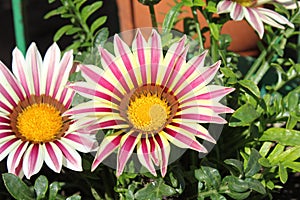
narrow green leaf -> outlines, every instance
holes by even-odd
[[[270,162],[274,162],[272,161],[279,156],[284,150],[285,147],[283,145],[279,144],[278,143],[268,157],[268,159]]]
[[[62,27],[61,27],[55,34],[53,39],[54,41],[55,42],[59,40],[65,33],[73,27],[73,25],[66,25]]]
[[[184,6],[192,7],[193,5],[193,0],[182,0],[182,1],[184,4]]]
[[[35,182],[34,187],[36,193],[37,199],[41,199],[45,198],[46,193],[48,189],[48,181],[46,177],[42,175],[38,177]]]
[[[99,18],[92,23],[91,28],[91,34],[95,34],[93,33],[102,25],[106,22],[107,18],[107,16],[103,16]]]
[[[246,178],[245,180],[248,184],[250,189],[254,190],[259,193],[262,194],[266,194],[266,192],[265,188],[261,182],[256,179],[250,178]]]
[[[264,157],[267,155],[271,148],[273,144],[272,142],[264,142],[259,151],[260,155]]]
[[[95,200],[102,200],[102,199],[94,188],[91,188],[91,192]]]
[[[63,14],[67,12],[66,8],[63,6],[59,7],[58,8],[47,13],[44,17],[44,19],[48,19],[53,16],[58,15],[59,15]]]
[[[184,5],[182,4],[184,3],[180,2],[170,9],[168,13],[167,13],[165,17],[162,25],[163,33],[167,33],[168,32],[172,29],[178,15],[181,10],[181,7]]]
[[[33,200],[35,199],[34,192],[18,177],[13,174],[7,173],[3,173],[2,176],[4,183],[5,186],[8,191],[15,199],[20,200]]]
[[[211,34],[214,38],[214,39],[218,41],[219,39],[220,33],[218,25],[214,23],[209,23],[209,27]]]
[[[257,97],[259,98],[260,96],[260,92],[258,87],[253,81],[249,80],[240,80],[239,83],[241,86],[247,89],[253,94]]]
[[[251,153],[248,161],[247,166],[245,170],[245,176],[247,177],[251,177],[257,173],[257,171],[258,173],[261,167],[258,161],[260,157],[261,157],[259,153],[256,149],[252,148],[251,151]]]
[[[289,162],[285,163],[285,166],[298,172],[300,172],[300,162]]]
[[[288,178],[288,174],[286,169],[282,163],[279,163],[279,174],[280,180],[282,183],[286,183],[286,182]]]
[[[71,196],[67,198],[65,199],[67,200],[81,200],[81,196],[77,194],[75,194]]]
[[[231,191],[227,193],[226,194],[232,198],[237,200],[241,200],[245,199],[250,195],[251,191],[246,192],[242,193],[239,193]]]
[[[274,128],[274,127],[265,131],[262,136],[259,140],[262,141],[275,141],[282,145],[291,146],[295,146],[300,144],[300,131],[295,130],[291,130],[283,128]]]
[[[287,162],[291,162],[294,161],[300,157],[300,146],[295,146],[297,147],[290,148],[285,151],[279,155],[279,156],[275,158],[273,162],[275,163],[282,162],[283,164]]]
[[[93,4],[85,6],[82,10],[81,12],[82,20],[83,23],[87,23],[86,22],[90,15],[91,15],[100,8],[103,4],[103,2],[101,1],[97,1],[93,3]]]
[[[236,168],[241,176],[244,172],[242,171],[244,171],[243,168],[243,163],[241,161],[234,159],[226,159],[224,162],[228,165],[230,165],[234,167],[235,167],[235,170]]]
[[[88,0],[80,0],[76,2],[73,3],[77,4],[75,6],[77,10],[80,10],[81,6]]]
[[[206,5],[206,1],[202,0],[194,0],[194,6],[205,6]]]
[[[231,176],[226,176],[223,180],[224,183],[227,183],[230,190],[230,191],[242,193],[242,192],[246,192],[249,188],[248,183],[243,180],[238,178],[239,177]]]
[[[229,125],[234,127],[239,126],[248,126],[256,119],[261,115],[256,111],[256,110],[253,105],[249,104],[244,104],[246,105],[243,105],[234,112],[230,120]]]
[[[68,35],[72,35],[76,33],[77,33],[82,30],[82,29],[78,27],[74,27],[72,28],[65,32],[67,33],[64,34]]]

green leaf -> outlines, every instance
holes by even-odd
[[[48,181],[46,177],[42,175],[38,177],[35,182],[34,187],[36,193],[37,199],[41,199],[45,198],[46,193],[48,189]]]
[[[253,148],[252,147],[251,152],[247,165],[247,166],[245,170],[245,175],[246,177],[250,177],[254,175],[259,171],[261,167],[259,163],[258,162],[258,161],[261,156],[257,150]]]
[[[48,19],[53,16],[63,14],[67,12],[66,8],[63,6],[59,7],[58,8],[47,13],[44,17],[44,19]]]
[[[221,176],[218,171],[217,169],[205,166],[203,166],[199,169],[196,169],[195,171],[195,175],[196,179],[202,182],[205,182],[207,187],[219,188],[219,187],[221,183]]]
[[[56,200],[57,194],[59,190],[60,190],[62,185],[58,182],[54,182],[50,184],[49,189],[49,200]]]
[[[230,191],[242,193],[242,192],[246,192],[249,188],[248,183],[243,180],[238,178],[239,177],[231,176],[226,176],[223,180],[224,183],[227,183],[230,190]]]
[[[300,144],[300,131],[295,130],[291,130],[283,128],[276,128],[272,127],[274,128],[270,128],[264,132],[262,136],[259,140],[262,141],[275,141],[282,145],[291,146],[295,146]]]
[[[285,166],[298,172],[300,172],[300,162],[289,162],[285,163]]]
[[[242,175],[244,170],[243,169],[243,163],[241,161],[234,159],[226,159],[224,162],[228,165],[230,165],[234,167],[238,170],[239,174]]]
[[[239,83],[241,86],[247,89],[253,94],[257,97],[259,98],[260,97],[260,93],[259,89],[255,83],[253,81],[249,80],[240,80]]]
[[[35,199],[34,192],[18,177],[13,174],[7,173],[3,173],[2,176],[4,183],[5,186],[8,191],[15,199],[20,200],[33,200]]]
[[[192,7],[193,5],[193,1],[191,0],[182,0],[182,1],[184,5],[185,6]]]
[[[168,13],[167,13],[165,17],[162,25],[163,33],[167,33],[168,32],[172,29],[177,17],[177,16],[181,10],[182,5],[183,7],[183,2],[180,2],[170,9]]]
[[[71,196],[67,198],[65,199],[67,200],[81,200],[81,196],[77,194],[75,194]]]
[[[94,42],[93,46],[98,47],[99,45],[103,46],[103,44],[107,39],[109,35],[109,31],[107,27],[103,28],[101,28],[97,33],[94,38],[95,38],[94,41]]]
[[[68,35],[72,35],[79,32],[80,31],[82,31],[82,29],[78,27],[73,27],[67,31],[66,32],[65,34]]]
[[[264,157],[267,155],[273,144],[272,142],[264,142],[259,151],[260,155]]]
[[[93,3],[93,4],[85,6],[82,10],[81,12],[82,20],[83,23],[87,23],[86,22],[90,15],[91,15],[101,7],[103,3],[102,1],[97,1]]]
[[[53,39],[54,41],[55,42],[59,40],[65,33],[73,27],[73,25],[66,25],[62,27],[61,27],[55,34]]]
[[[242,193],[239,193],[231,191],[227,193],[226,194],[232,198],[237,200],[241,200],[245,199],[250,195],[251,191],[246,192]]]
[[[300,157],[300,146],[298,146],[296,147],[290,148],[285,151],[275,158],[273,162],[275,163],[282,162],[283,164],[287,162],[291,162],[294,161]]]
[[[137,191],[134,196],[135,196],[136,199],[141,199],[158,200],[164,198],[162,197],[167,197],[176,194],[176,193],[175,189],[165,184],[163,179],[161,178],[159,179],[147,184],[145,187]]]
[[[214,23],[209,23],[209,27],[211,34],[214,38],[215,40],[219,40],[220,32],[218,25]]]
[[[236,110],[233,114],[230,120],[229,125],[233,127],[242,126],[248,126],[256,119],[261,115],[255,110],[255,109],[253,105],[249,104],[245,104]]]
[[[87,0],[79,0],[78,2],[74,2],[76,5],[76,9],[79,10],[80,8]]]
[[[102,25],[106,22],[107,18],[107,16],[103,16],[99,18],[92,23],[91,28],[91,32],[93,35],[95,31]]]
[[[93,188],[91,188],[91,192],[95,200],[102,200],[102,199],[95,189]]]
[[[277,158],[284,150],[284,146],[280,144],[277,144],[273,150],[268,157],[268,159],[270,162],[274,162],[272,161]]]
[[[216,2],[210,1],[209,0],[206,8],[208,11],[209,12],[213,13],[217,13]]]
[[[194,0],[194,6],[205,6],[206,4],[207,3],[203,0]]]
[[[246,178],[245,181],[246,182],[248,183],[249,188],[261,194],[266,194],[266,192],[265,188],[261,182],[256,179],[250,178]]]
[[[280,180],[282,183],[286,183],[287,179],[288,179],[288,175],[287,170],[282,163],[279,163],[279,174]]]

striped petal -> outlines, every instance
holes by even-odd
[[[230,13],[230,17],[234,20],[239,21],[243,19],[244,18],[244,14],[243,7],[237,3],[235,3],[233,7],[231,12]]]
[[[19,146],[12,151],[11,152],[8,157],[7,160],[7,164],[8,172],[11,173],[16,174],[16,170],[17,168],[20,164],[22,158],[28,146],[29,142],[23,142],[19,144]]]
[[[90,135],[86,135],[75,133],[69,133],[71,134],[67,134],[65,137],[61,138],[61,140],[62,142],[67,144],[70,146],[75,147],[73,148],[81,152],[86,153],[90,152],[91,150],[95,148],[96,142],[96,138],[94,138]]]
[[[92,165],[91,170],[92,171],[94,171],[101,162],[106,158],[116,149],[120,146],[120,142],[123,135],[123,131],[118,131],[118,132],[105,136],[100,145]]]
[[[43,164],[44,156],[44,151],[40,144],[31,144],[26,151],[24,155],[23,162],[23,168],[24,174],[28,180],[31,176],[38,173],[41,169]]]
[[[77,171],[82,171],[81,161],[81,157],[78,152],[77,152],[70,146],[66,143],[60,140],[53,141],[58,147],[61,151],[63,155],[63,162],[62,162],[64,166],[72,170]]]
[[[231,11],[233,6],[234,6],[235,2],[228,0],[222,0],[224,1],[220,1],[217,6],[218,15],[219,14],[226,13]]]
[[[151,148],[150,143],[148,137],[144,137],[146,138],[141,138],[137,145],[137,155],[140,162],[143,166],[147,168],[149,172],[155,176],[157,176],[156,171],[153,164],[151,157],[151,153],[150,150]]]
[[[244,8],[245,10],[245,17],[246,19],[249,23],[255,30],[258,34],[260,38],[262,38],[264,34],[264,27],[262,22],[259,16],[256,12],[255,9],[249,8]]]
[[[170,153],[170,145],[166,138],[165,139],[164,135],[160,135],[162,134],[160,133],[155,136],[155,140],[157,141],[157,148],[160,149],[159,153],[160,167],[162,177],[166,176],[168,161]]]
[[[62,166],[63,156],[62,152],[58,146],[54,143],[53,142],[49,142],[42,145],[43,150],[44,148],[45,156],[45,162],[49,168],[53,170],[54,172],[59,173],[61,170]]]
[[[169,125],[163,130],[164,131],[160,134],[167,138],[170,142],[177,146],[181,148],[189,148],[195,150],[199,152],[204,152],[206,153],[207,151],[204,146],[199,143],[196,139],[196,138],[183,128],[170,125]]]
[[[14,136],[12,134],[11,136],[7,136],[3,138],[0,139],[0,161],[1,161],[11,152],[18,146],[21,144],[21,141]]]
[[[117,166],[117,170],[116,174],[118,178],[122,173],[129,158],[132,154],[132,153],[141,137],[141,134],[136,135],[131,132],[129,132],[124,135],[123,136],[120,142],[120,145],[118,153]]]

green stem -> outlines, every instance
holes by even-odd
[[[218,52],[218,42],[211,34],[211,54],[213,62],[213,63],[217,62],[219,57]]]
[[[154,5],[149,5],[149,9],[151,17],[152,25],[153,27],[157,27],[157,23],[154,7]]]
[[[270,68],[269,61],[270,60],[268,60],[264,62],[259,69],[256,74],[254,80],[253,80],[256,85],[258,84],[265,74],[269,69]]]
[[[296,73],[294,74],[293,75],[289,77],[289,79],[285,81],[283,80],[282,80],[275,86],[274,91],[277,91],[281,88],[288,82],[294,79],[300,75]]]
[[[14,23],[15,35],[17,46],[23,54],[25,54],[26,48],[25,36],[24,31],[24,27],[22,13],[22,0],[12,0],[12,4],[13,16]]]
[[[198,35],[199,43],[200,47],[199,48],[200,51],[203,51],[204,49],[203,41],[202,36],[200,25],[199,21],[198,20],[197,8],[195,7],[190,8],[192,9],[192,12],[195,24],[196,24],[196,30]]]

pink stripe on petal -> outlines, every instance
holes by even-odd
[[[134,133],[127,133],[129,134],[128,136],[124,135],[122,139],[125,137],[127,137],[123,143],[121,142],[120,147],[118,153],[117,171],[117,177],[119,177],[122,173],[129,158],[132,154],[133,151],[136,146],[137,143],[140,138],[140,136],[130,135]]]
[[[9,125],[4,125],[0,124],[0,130],[11,130],[11,126]],[[0,103],[1,105],[1,101]]]
[[[154,164],[158,166],[159,164],[158,152],[156,151],[160,150],[156,148],[156,144],[155,143],[154,138],[150,137],[149,139],[150,147],[151,158],[153,159]]]
[[[148,138],[141,138],[141,141],[139,145],[137,150],[138,156],[139,159],[143,166],[144,165],[155,177],[156,175],[156,171],[153,165],[151,158],[150,149],[148,147],[147,142]]]
[[[176,143],[182,143],[183,145],[200,152],[207,152],[207,151],[195,138],[193,139],[187,136],[183,133],[178,133],[180,132],[171,129],[171,126],[167,126],[170,128],[165,128],[164,131],[166,133],[173,138],[170,140],[169,141],[174,144],[176,145]],[[177,142],[172,141],[172,140],[176,140]]]
[[[173,54],[171,59],[169,63],[168,64],[167,69],[164,75],[161,85],[167,85],[168,88],[171,83],[172,83],[175,76],[171,77],[171,73],[175,71],[178,72],[183,62],[184,61],[185,61],[188,50],[188,48],[185,48],[184,50],[184,46],[186,39],[185,35],[184,37],[182,37],[178,43],[176,48],[174,52],[167,52]],[[170,80],[167,79],[171,78],[170,79]],[[168,80],[168,84],[167,82]]]
[[[53,142],[57,145],[62,152],[64,157],[71,163],[71,165],[77,168],[77,170],[81,170],[81,163],[80,165],[81,160],[77,160],[69,151],[65,146],[65,144],[60,143],[62,142],[57,141]],[[75,149],[74,151],[76,152]]]
[[[153,31],[151,37],[151,81],[152,83],[156,83],[157,75],[160,62],[161,55],[162,53],[160,37],[156,31]]]
[[[264,27],[262,22],[258,15],[254,12],[256,12],[255,9],[251,8],[246,8],[247,10],[247,12],[245,12],[245,17],[246,19],[249,23],[256,31],[258,34],[261,40],[262,36],[263,38],[264,32]]]
[[[210,135],[202,132],[193,128],[194,127],[189,126],[186,124],[182,123],[182,124],[174,122],[172,122],[171,125],[177,127],[179,127],[203,139],[209,141],[213,143],[216,143],[215,139]]]
[[[13,144],[20,139],[14,138],[10,140],[5,142],[4,144],[1,144],[0,149],[0,155],[2,153]]]
[[[60,102],[65,105],[65,108],[69,108],[71,105],[73,100],[74,94],[75,96],[75,91],[71,91],[71,94],[67,97],[67,95],[70,91],[70,89],[66,88],[64,88],[60,96],[59,102]],[[66,102],[66,98],[69,98],[67,100]]]
[[[134,73],[134,67],[133,67],[131,62],[127,54],[132,52],[127,52],[125,49],[126,47],[124,43],[117,34],[114,38],[115,40],[115,44],[116,44],[119,51],[119,53],[122,59],[123,63],[126,68],[135,87],[136,88],[138,87],[138,83],[136,77]]]
[[[156,137],[155,138],[160,148],[161,154],[161,162],[160,160],[161,164],[160,163],[161,167],[161,174],[163,178],[166,175],[168,162],[170,151],[170,147],[168,143],[168,142],[164,144],[164,143],[161,138],[159,134],[158,134],[154,136]]]
[[[212,116],[201,114],[181,114],[183,115],[178,115],[173,118],[181,119],[180,118],[184,120],[184,119],[197,120],[201,122],[202,123],[214,123],[223,124],[227,123],[222,117],[218,116]]]
[[[118,70],[118,66],[115,63],[113,59],[115,59],[106,49],[100,48],[99,49],[102,62],[105,62],[108,67],[119,82],[126,91],[127,92],[131,91],[130,90],[126,82],[126,80],[119,69]]]
[[[220,1],[217,6],[218,14],[220,14],[228,11],[228,10],[232,4],[232,1],[230,0],[223,0],[225,1]]]
[[[146,46],[144,39],[140,30],[137,30],[137,34],[135,38],[137,54],[139,63],[140,65],[141,71],[142,81],[145,85],[147,83],[146,64],[144,51],[145,49],[145,44]]]
[[[68,111],[68,114],[74,115],[77,114],[88,113],[93,112],[91,113],[102,112],[118,112],[117,110],[109,108],[103,107],[94,107],[90,108],[84,108],[75,110],[75,109]]]
[[[90,78],[95,82],[112,92],[116,94],[119,98],[123,97],[123,94],[111,83],[104,78],[99,74],[97,74],[91,69],[87,66],[83,65],[81,65],[81,69],[84,74]]]
[[[9,155],[9,157],[12,156],[12,159],[8,158],[7,165],[8,165],[7,168],[8,166],[8,171],[11,172],[15,171],[15,170],[19,164],[22,156],[23,156],[24,153],[28,145],[28,142],[22,142],[17,148],[15,152],[13,154]]]
[[[45,143],[45,147],[47,152],[44,152],[48,154],[55,168],[55,171],[58,172],[60,171],[61,167],[62,167],[61,162],[57,156],[57,153],[59,152],[55,152],[51,144],[49,143]]]
[[[7,111],[7,112],[11,113],[12,111],[13,110],[1,101],[0,102],[0,107]],[[0,128],[1,130],[1,125]]]
[[[26,152],[30,154],[28,156],[28,160],[23,160],[23,162],[26,162],[28,166],[28,169],[25,171],[24,171],[27,178],[29,178],[37,171],[39,170],[37,168],[39,164],[38,162],[39,152],[40,154],[39,149],[39,144],[33,144],[33,145],[32,149],[28,152]],[[26,172],[27,170],[27,174]],[[23,164],[24,166],[24,163]]]
[[[114,126],[118,126],[124,124],[122,125],[126,125],[128,126],[126,122],[125,121],[117,120],[109,120],[107,121],[102,122],[92,125],[89,126],[88,125],[87,130],[91,131],[92,130],[105,129],[112,128]]]
[[[2,85],[1,83],[0,85],[0,93],[5,97],[3,98],[7,99],[10,104],[14,107],[18,106],[17,105],[17,104],[13,98],[12,97]]]
[[[55,66],[57,64],[56,61],[56,52],[54,48],[56,48],[52,45],[49,49],[48,51],[52,51],[51,53],[49,52],[50,56],[50,60],[48,66],[47,65],[48,69],[46,80],[46,89],[45,91],[46,95],[50,95],[50,89],[52,84],[53,84],[52,82],[54,74]]]
[[[20,100],[24,100],[24,96],[22,92],[21,86],[20,85],[16,80],[15,78],[10,71],[9,72],[7,68],[0,60],[0,70],[3,74],[7,80],[7,81],[10,85],[19,98]]]
[[[234,88],[225,88],[224,86],[224,88],[210,92],[198,95],[196,98],[198,99],[202,99],[206,100],[213,99],[217,97],[221,97],[226,95],[230,93],[236,89]]]
[[[244,16],[243,11],[243,10],[242,6],[237,3],[236,2],[235,6],[231,12],[230,15],[233,20],[238,21],[242,20]]]
[[[26,55],[26,58],[29,57],[31,62],[30,61],[30,66],[32,70],[32,74],[33,82],[34,86],[35,94],[39,96],[40,94],[40,86],[39,81],[40,83],[39,66],[38,60],[39,58],[37,56],[37,48],[35,44],[34,43],[29,47],[28,54],[30,55]]]
[[[10,120],[2,116],[0,116],[0,123],[10,123]]]
[[[108,156],[117,148],[119,147],[121,139],[123,135],[121,133],[119,136],[118,134],[115,138],[111,139],[112,140],[108,142],[104,141],[108,139],[106,138],[104,138],[104,139],[100,145],[100,147],[94,160],[91,169],[91,171],[94,171],[101,162]],[[108,137],[114,137],[112,136],[105,136]],[[107,143],[104,145],[102,144]]]

